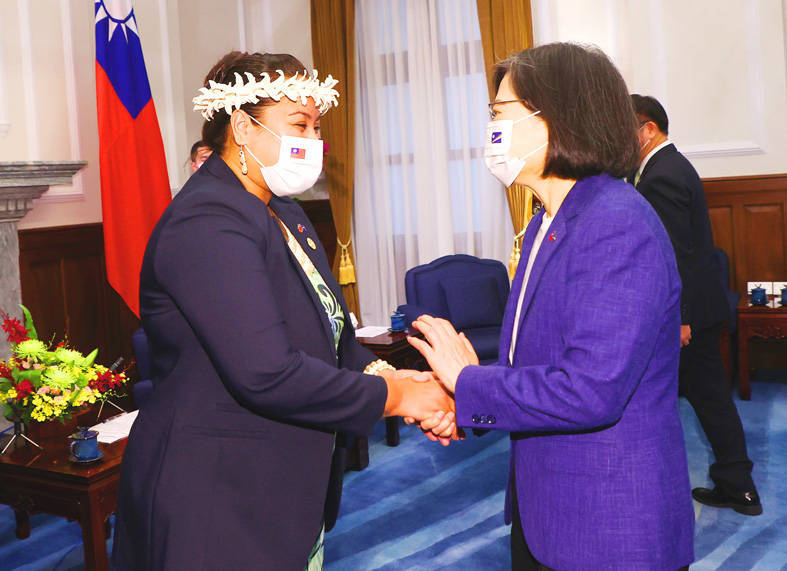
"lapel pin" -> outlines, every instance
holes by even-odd
[[[554,232],[552,233],[551,233],[548,239],[548,242],[552,242],[556,240],[556,236]]]
[[[299,232],[299,233],[303,233],[305,231],[305,227],[301,224],[299,224],[298,223],[297,228]]]
[[[308,239],[307,237],[307,243],[310,248],[314,250],[316,249],[316,245],[314,241],[310,236]]]

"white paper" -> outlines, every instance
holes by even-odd
[[[747,293],[751,296],[751,290],[756,287],[761,287],[767,291],[765,291],[766,295],[774,295],[773,286],[773,282],[753,282],[749,281],[751,282],[747,282]]]
[[[132,426],[138,414],[138,410],[120,414],[90,428],[99,432],[97,439],[99,443],[109,444],[128,437]]]
[[[356,329],[355,333],[357,337],[375,337],[389,331],[389,328],[385,326],[367,326]]]

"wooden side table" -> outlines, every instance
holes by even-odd
[[[86,569],[103,571],[110,569],[105,545],[109,534],[108,518],[116,509],[120,467],[127,440],[122,440],[109,445],[99,444],[99,448],[104,454],[104,459],[92,464],[74,464],[68,460],[70,441],[63,437],[55,437],[38,441],[44,450],[39,450],[28,444],[13,444],[7,453],[0,456],[0,503],[11,505],[16,517],[16,538],[23,539],[30,535],[29,514],[42,512],[64,517],[80,522],[82,530]]]
[[[752,306],[747,298],[743,298],[737,308],[738,320],[739,394],[743,400],[751,400],[750,378],[749,349],[749,340],[753,338],[768,339],[777,339],[784,340],[787,336],[787,306],[782,306],[779,302],[779,298],[770,298],[768,306]]]

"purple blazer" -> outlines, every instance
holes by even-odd
[[[681,286],[672,247],[658,216],[632,186],[605,174],[578,181],[556,214],[536,258],[525,295],[512,368],[508,364],[513,324],[525,266],[544,212],[533,218],[524,237],[521,263],[513,283],[502,328],[498,364],[468,367],[461,372],[456,387],[457,418],[460,426],[510,431],[515,482],[524,533],[531,552],[542,564],[558,569],[674,570],[693,562],[693,512],[685,451],[677,399]],[[511,519],[510,500],[506,500],[506,523]]]

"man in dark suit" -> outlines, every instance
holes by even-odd
[[[726,373],[722,363],[719,344],[721,329],[727,314],[726,300],[713,257],[713,239],[704,190],[696,170],[668,139],[668,117],[660,103],[653,97],[634,94],[632,100],[639,122],[638,136],[641,144],[641,160],[637,171],[630,180],[657,212],[669,235],[673,246],[682,283],[681,312],[681,347],[679,389],[681,396],[685,396],[694,409],[713,450],[716,462],[710,466],[710,476],[715,485],[714,489],[696,488],[691,492],[695,500],[709,506],[733,508],[737,512],[748,515],[760,515],[762,508],[751,474],[753,464],[748,457],[741,421],[727,385]]]

